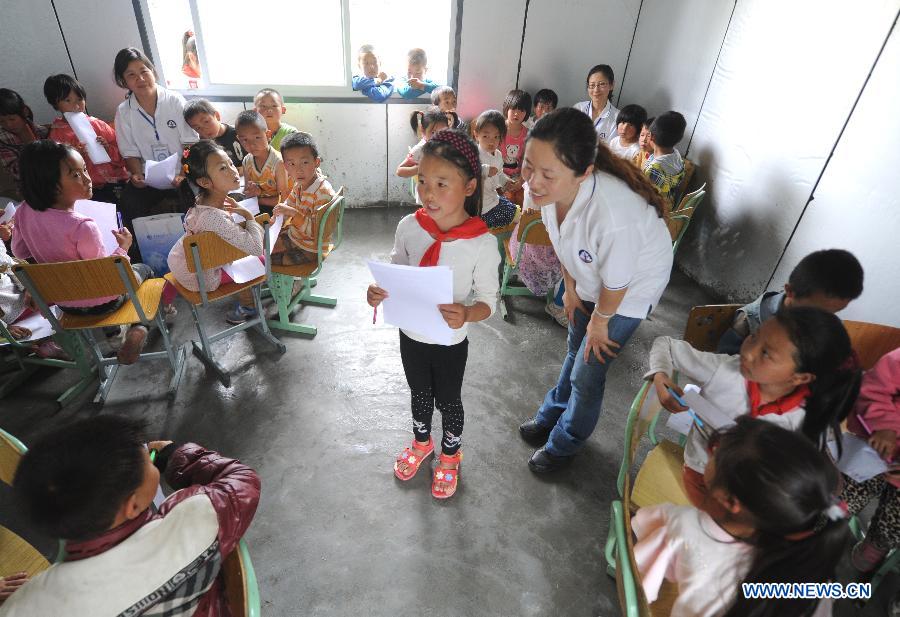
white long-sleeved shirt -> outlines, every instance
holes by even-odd
[[[466,304],[471,295],[471,305],[479,301],[487,304],[493,315],[499,295],[499,285],[497,273],[500,259],[495,238],[489,232],[475,238],[443,242],[437,265],[450,267],[453,275],[453,302]],[[392,264],[418,266],[425,253],[434,241],[430,234],[423,229],[413,214],[409,214],[399,222],[390,259]],[[467,336],[468,323],[455,330],[451,345],[462,342]],[[405,335],[419,342],[438,344],[427,338],[405,329]]]
[[[499,197],[497,190],[505,185],[509,181],[509,177],[503,173],[503,159],[498,149],[490,154],[479,146],[479,154],[482,165],[482,186],[483,190],[482,205],[482,214],[485,214],[494,208],[499,202]],[[498,173],[493,176],[489,176],[491,167],[497,169]]]

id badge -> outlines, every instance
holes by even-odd
[[[152,156],[155,161],[160,162],[168,158],[171,154],[166,146],[162,144],[157,144],[152,146]]]

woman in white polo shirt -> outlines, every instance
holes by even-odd
[[[672,266],[671,238],[662,217],[663,200],[655,189],[636,167],[612,154],[603,143],[598,144],[591,119],[573,108],[561,108],[539,119],[528,138],[522,166],[528,196],[541,208],[542,218],[562,267],[565,284],[564,304],[569,320],[568,347],[557,384],[547,394],[535,418],[520,425],[521,437],[539,448],[528,463],[534,472],[554,471],[568,463],[594,430],[601,410],[607,369],[642,321],[658,303],[669,279]]]
[[[199,138],[182,117],[185,99],[179,94],[157,84],[157,74],[150,60],[138,49],[130,47],[119,51],[114,62],[114,74],[117,85],[129,91],[126,98],[118,107],[115,119],[115,130],[119,149],[131,174],[130,183],[126,187],[119,204],[125,224],[133,232],[131,221],[135,218],[158,213],[158,206],[164,199],[179,203],[175,188],[182,179],[181,174],[177,175],[171,189],[163,190],[146,186],[144,179],[144,162],[148,160],[160,161],[183,150],[185,146],[196,142]]]
[[[599,141],[610,142],[617,134],[617,118],[619,111],[609,100],[613,93],[614,83],[614,71],[609,65],[599,64],[591,68],[586,79],[586,86],[589,99],[578,103],[574,107],[591,118]]]

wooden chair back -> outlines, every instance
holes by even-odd
[[[542,221],[540,210],[523,213],[519,221],[519,225],[517,234],[517,238],[521,244],[526,244],[542,246],[551,246],[552,244],[545,226]]]
[[[719,340],[732,323],[735,312],[743,305],[737,304],[725,304],[723,305],[712,305],[696,306],[691,309],[685,331],[684,340],[700,351],[715,352]]]
[[[198,247],[201,270],[206,270],[223,266],[247,256],[247,254],[224,240],[218,234],[210,231],[186,235],[182,241],[188,272],[197,273],[197,267],[193,257],[192,246]],[[257,222],[263,224],[269,221],[269,214],[260,214],[255,217]]]
[[[17,468],[20,461],[26,450],[25,446],[16,438],[1,429],[0,430],[0,481],[11,486]]]
[[[900,346],[900,328],[878,324],[845,320],[844,325],[850,337],[853,348],[859,357],[862,368],[868,370],[884,355]]]
[[[249,557],[249,551],[243,538],[225,560],[222,566],[222,575],[224,579],[224,589],[226,601],[233,617],[260,617],[260,603],[258,585],[253,567]]]
[[[327,253],[337,247],[340,243],[342,239],[342,223],[344,211],[343,203],[340,207],[336,206],[344,201],[344,196],[345,188],[342,186],[328,203],[317,208],[315,212],[315,228],[318,232],[321,241],[323,253]]]
[[[48,305],[64,302],[71,302],[109,296],[125,295],[128,291],[120,274],[119,263],[123,266],[121,270],[136,291],[138,285],[129,261],[121,256],[109,256],[97,259],[39,264],[21,264],[14,266],[13,270],[17,275],[24,275],[32,282],[38,293]]]

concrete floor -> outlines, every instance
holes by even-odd
[[[106,406],[101,411],[76,403],[57,413],[53,401],[73,379],[67,372],[42,371],[0,404],[0,426],[28,443],[43,429],[94,414],[121,414],[146,420],[153,438],[195,441],[251,464],[263,478],[262,502],[247,535],[267,616],[413,615],[418,616],[618,616],[615,582],[606,575],[602,552],[622,447],[625,413],[640,383],[650,345],[657,335],[681,335],[690,306],[715,301],[676,271],[658,310],[642,325],[610,371],[603,416],[582,454],[569,469],[551,477],[536,477],[525,465],[532,451],[517,435],[517,424],[533,415],[548,388],[554,385],[565,349],[565,332],[544,315],[540,300],[514,298],[515,323],[505,323],[498,314],[470,328],[471,345],[463,398],[467,413],[460,491],[443,504],[431,498],[427,471],[405,485],[394,479],[392,460],[411,438],[408,392],[400,363],[397,329],[372,323],[364,292],[370,279],[366,259],[387,260],[397,222],[409,209],[381,208],[347,211],[344,244],[328,261],[316,292],[338,297],[337,308],[302,308],[293,319],[318,325],[320,334],[312,340],[282,333],[288,352],[280,356],[253,334],[242,334],[216,346],[223,363],[233,373],[232,387],[224,388],[191,356],[176,401],[169,407],[159,396],[160,384],[169,377],[161,363],[138,364],[121,370]],[[176,342],[196,337],[186,305],[181,305],[174,335]],[[54,544],[37,537],[20,521],[17,530],[49,552]],[[217,320],[224,307],[209,316]]]

